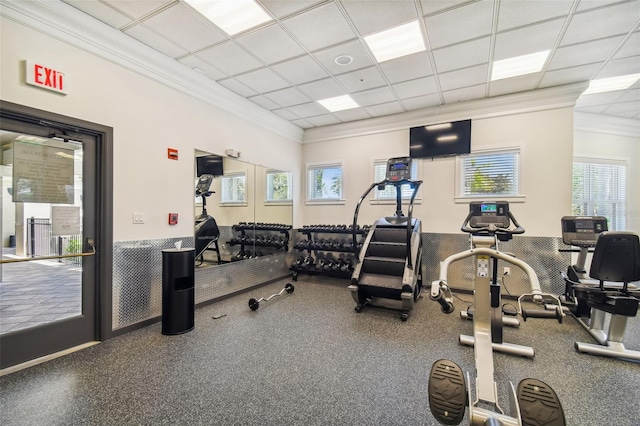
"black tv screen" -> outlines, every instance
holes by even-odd
[[[215,155],[208,155],[206,156],[197,157],[197,176],[199,177],[205,174],[209,174],[215,176],[219,176],[223,175],[223,157]]]
[[[470,153],[471,149],[471,120],[465,120],[410,128],[410,158],[426,158]]]

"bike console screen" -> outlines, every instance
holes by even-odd
[[[501,201],[496,202],[471,202],[469,206],[470,210],[470,214],[469,225],[473,228],[495,227],[504,228],[508,228],[511,223],[509,216],[509,202]]]
[[[407,180],[411,179],[411,157],[400,157],[398,158],[392,158],[387,161],[386,179],[390,181],[396,181]]]
[[[579,247],[595,247],[598,237],[601,232],[607,231],[607,219],[602,216],[566,216],[561,219],[563,243]]]

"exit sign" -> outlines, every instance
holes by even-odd
[[[26,70],[26,83],[35,86],[45,89],[64,94],[67,94],[67,83],[65,74],[61,71],[41,63],[27,60],[25,62]]]

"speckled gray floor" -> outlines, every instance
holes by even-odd
[[[473,348],[458,345],[458,334],[471,334],[472,323],[459,318],[459,310],[467,305],[458,301],[455,314],[442,314],[438,304],[426,298],[419,301],[407,323],[400,322],[397,311],[370,308],[357,315],[345,281],[301,276],[294,293],[263,303],[255,313],[247,308],[247,299],[277,293],[287,281],[277,282],[196,310],[196,329],[183,335],[163,336],[159,323],[41,365],[0,377],[0,423],[5,425],[436,425],[427,405],[427,380],[433,361],[447,357],[473,373]],[[550,384],[561,397],[568,425],[598,425],[637,426],[640,394],[640,364],[576,353],[573,347],[574,340],[590,342],[590,336],[571,318],[561,325],[552,320],[531,319],[517,329],[505,329],[505,341],[533,346],[537,352],[534,360],[495,354],[496,377],[502,402],[506,409],[508,380],[516,384],[525,377],[536,377]],[[635,318],[630,323],[626,341],[627,347],[640,349],[640,322]],[[219,313],[227,316],[213,320]]]

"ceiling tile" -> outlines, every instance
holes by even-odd
[[[341,84],[350,92],[358,92],[386,85],[385,80],[376,67],[367,68],[340,75],[336,77]]]
[[[486,37],[480,39],[433,51],[435,65],[435,69],[440,73],[485,63],[488,63],[490,50],[490,37]]]
[[[250,70],[259,68],[263,65],[257,59],[247,53],[232,41],[229,41],[196,53],[197,57],[221,70],[228,75],[233,75],[243,73]],[[234,58],[230,62],[228,58]]]
[[[310,52],[319,49],[348,40],[352,39],[356,36],[342,14],[334,3],[329,3],[305,13],[283,20],[282,23]]]
[[[539,87],[549,87],[581,81],[588,81],[600,67],[601,63],[595,63],[591,64],[587,64],[575,67],[565,68],[546,72],[543,77]]]
[[[618,76],[632,74],[640,73],[640,56],[633,57],[630,57],[608,61],[604,67],[593,77],[598,79]]]
[[[332,113],[333,116],[344,122],[360,120],[371,118],[371,116],[364,109],[360,108],[355,108],[351,109],[345,110]]]
[[[287,109],[302,118],[323,115],[327,113],[327,110],[318,103],[316,102],[310,102],[310,103],[288,107]]]
[[[421,52],[415,54],[387,61],[379,65],[380,68],[391,83],[396,83],[400,82],[428,76],[433,74],[432,68],[427,52]]]
[[[208,46],[226,39],[226,34],[207,22],[200,16],[189,10],[180,3],[177,4],[145,20],[144,25],[163,35],[170,40],[192,52],[204,47]]]
[[[425,18],[426,26],[431,48],[434,49],[445,46],[480,37],[490,35],[492,28],[492,22],[493,2],[487,1],[472,3],[446,12]]]
[[[436,92],[436,86],[434,77],[430,76],[431,77],[426,77],[395,84],[392,86],[400,99],[406,99],[428,94],[432,94]]]
[[[342,87],[331,78],[328,78],[323,80],[308,83],[298,86],[301,91],[302,91],[313,100],[318,100],[344,95],[346,90]]]
[[[136,39],[162,53],[172,58],[178,57],[188,53],[185,49],[176,45],[159,35],[142,24],[137,24],[124,31],[124,33]]]
[[[462,4],[466,3],[470,3],[475,0],[420,0],[420,4],[424,15],[427,15],[442,11],[447,9],[451,9],[457,7]]]
[[[383,1],[353,0],[343,0],[341,3],[348,13],[352,21],[361,35],[365,35],[399,25],[418,18],[417,12],[413,2],[404,0],[387,0]]]
[[[227,77],[226,75],[209,64],[203,61],[197,57],[193,55],[187,55],[177,60],[181,63],[198,72],[200,72],[206,76],[214,80],[218,80]]]
[[[315,4],[321,3],[325,0],[260,0],[259,2],[268,10],[277,17],[280,18],[313,6]]]
[[[274,24],[237,38],[237,42],[244,46],[247,50],[251,51],[265,63],[270,64],[291,58],[305,53],[304,49],[295,41],[277,24]]]
[[[404,99],[401,102],[408,111],[420,109],[435,106],[442,105],[439,94],[432,94],[430,95],[420,96],[412,98]]]
[[[296,88],[290,87],[288,88],[269,93],[265,95],[266,97],[279,105],[283,107],[288,107],[293,105],[297,105],[307,103],[311,100]]]
[[[634,32],[627,40],[620,49],[613,57],[617,59],[632,56],[637,56],[640,52],[640,32]]]
[[[564,20],[562,18],[540,24],[501,33],[496,36],[493,60],[499,60],[542,51],[553,48],[562,28]]]
[[[336,124],[340,123],[340,120],[330,114],[326,114],[324,115],[309,117],[305,118],[305,120],[309,122],[315,126],[323,126]]]
[[[133,18],[126,15],[121,12],[116,10],[102,2],[81,0],[63,0],[67,3],[84,12],[115,28],[120,28],[131,22]]]
[[[303,129],[311,128],[315,127],[314,125],[303,119],[297,119],[290,121],[294,124]]]
[[[445,91],[457,89],[464,87],[472,86],[486,83],[488,76],[488,64],[481,65],[445,73],[439,74],[438,77],[442,91]]]
[[[286,109],[278,109],[271,111],[275,114],[287,120],[292,120],[300,118],[298,117],[294,114]]]
[[[500,1],[497,30],[499,32],[531,24],[537,22],[565,16],[570,10],[574,0],[539,0],[537,1]]]
[[[100,0],[136,19],[148,14],[166,4],[173,3],[173,0],[143,0],[145,1],[137,0]]]
[[[624,92],[626,93],[618,99],[618,101],[623,102],[632,102],[630,101],[640,102],[640,89],[630,89]]]
[[[637,102],[618,102],[608,107],[607,112],[612,114],[619,115],[624,115],[631,112],[631,116],[637,114],[640,107],[640,103],[636,101]]]
[[[259,93],[263,93],[278,90],[290,85],[270,69],[266,68],[262,68],[248,73],[236,76],[237,80]]]
[[[607,59],[622,40],[624,36],[618,36],[562,47],[557,49],[551,61],[548,69],[553,70],[561,68],[573,67],[579,65],[603,62]]]
[[[388,86],[385,86],[374,89],[364,91],[352,94],[352,98],[361,106],[369,106],[379,104],[388,103],[395,100],[395,95]]]
[[[368,113],[373,116],[377,117],[396,114],[404,112],[405,110],[402,105],[398,102],[390,102],[382,104],[374,105],[369,106],[365,108]]]
[[[328,77],[328,75],[310,56],[304,56],[271,66],[272,69],[287,80],[294,84],[298,84],[321,79]]]
[[[603,105],[607,105],[616,101],[620,98],[622,91],[615,91],[611,92],[607,92],[594,94],[584,95],[580,96],[576,102],[576,106],[581,108],[588,107]]]
[[[562,46],[600,38],[604,38],[629,32],[638,18],[639,2],[634,1],[629,3],[624,3],[613,5],[609,7],[593,10],[586,12],[574,14],[563,38],[561,42]]]
[[[256,95],[258,96],[249,97],[248,99],[253,102],[262,107],[268,110],[272,110],[280,108],[282,106],[274,102],[268,98],[264,95]]]
[[[615,3],[618,3],[625,0],[580,0],[580,1],[576,9],[579,12],[590,9],[599,8],[611,5]]]
[[[539,77],[539,72],[511,78],[503,79],[491,82],[489,86],[489,96],[492,97],[511,93],[515,93],[533,90]]]
[[[230,79],[226,79],[218,81],[219,84],[240,95],[240,96],[247,97],[251,96],[256,95],[256,91],[246,86],[233,78],[228,78]]]
[[[373,65],[371,58],[360,42],[356,40],[313,53],[313,54],[321,64],[332,74],[340,74],[367,67]],[[347,55],[353,58],[352,64],[344,65],[340,65],[335,62],[335,58],[342,55]]]
[[[446,104],[451,104],[468,100],[484,98],[486,90],[486,85],[484,84],[443,92],[443,96]]]
[[[586,107],[584,108],[574,107],[574,111],[597,114],[601,114],[607,109],[607,105],[600,105],[598,106]]]

